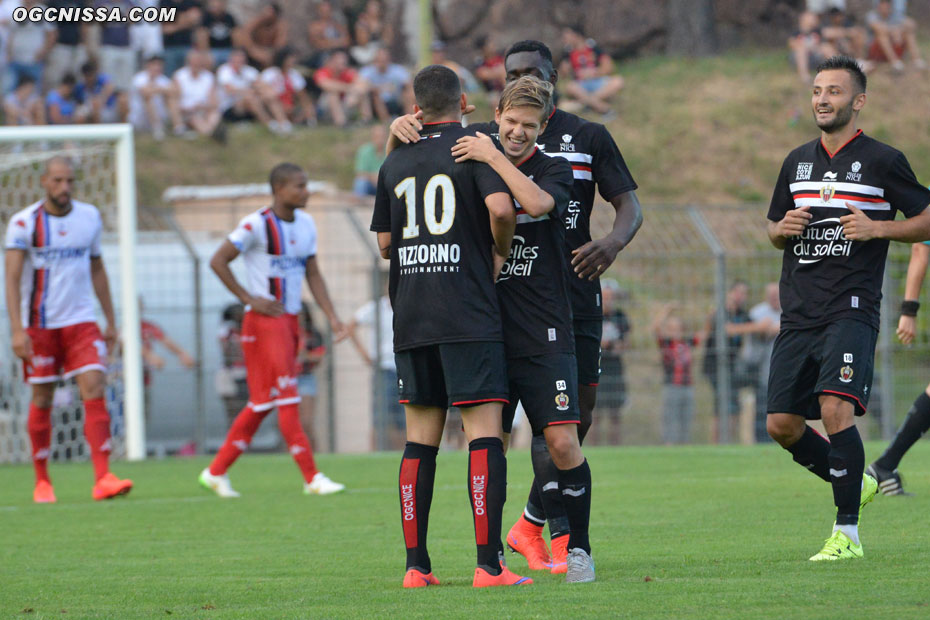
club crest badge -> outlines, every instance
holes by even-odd
[[[835,194],[835,190],[834,186],[830,185],[826,185],[820,188],[820,197],[823,202],[830,202]]]
[[[560,411],[564,411],[568,410],[569,406],[569,399],[568,395],[563,392],[561,392],[555,397],[556,409]]]
[[[854,373],[852,368],[848,364],[840,369],[840,374],[839,378],[841,382],[846,383],[850,383],[852,379]]]

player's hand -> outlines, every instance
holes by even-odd
[[[108,351],[113,351],[117,345],[119,335],[115,326],[108,324],[103,332],[103,337]]]
[[[25,361],[28,361],[32,354],[31,343],[31,339],[25,329],[19,328],[21,329],[14,330],[11,336],[11,342],[13,351],[16,356]]]
[[[796,209],[788,211],[785,215],[782,220],[777,223],[775,230],[778,235],[785,238],[795,237],[801,235],[810,222],[812,217],[809,206],[803,206]]]
[[[195,366],[195,362],[193,358],[188,354],[186,352],[182,352],[178,357],[181,364],[186,368],[190,369]]]
[[[416,113],[404,115],[397,118],[390,124],[390,133],[405,144],[415,143],[420,140],[419,132],[422,128],[421,120],[423,116],[421,110]]]
[[[149,365],[153,367],[156,370],[161,370],[165,367],[165,362],[164,358],[154,353],[150,353],[148,360]]]
[[[915,317],[901,315],[896,332],[897,336],[902,344],[908,345],[913,343],[916,332],[916,322]]]
[[[573,257],[571,263],[575,273],[582,279],[594,280],[605,272],[614,261],[622,246],[606,238],[591,241],[572,251]]]
[[[261,314],[272,317],[276,317],[281,316],[284,312],[284,307],[282,303],[276,300],[254,297],[249,299],[249,305],[252,310]]]
[[[508,258],[500,256],[497,252],[492,249],[493,273],[493,277],[496,283],[502,270],[502,269]]]
[[[340,342],[345,339],[350,335],[350,330],[348,326],[344,324],[338,319],[332,319],[330,325],[331,323],[333,342],[336,343]]]
[[[877,222],[868,217],[865,213],[853,205],[848,202],[846,204],[852,214],[840,217],[840,222],[843,226],[844,235],[850,240],[865,241],[878,237],[878,226]]]
[[[493,156],[500,154],[490,137],[480,132],[476,132],[476,136],[464,136],[458,139],[451,149],[451,153],[457,164],[468,160],[472,160],[488,164]]]

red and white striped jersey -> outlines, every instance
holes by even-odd
[[[72,200],[72,209],[64,216],[53,216],[44,208],[44,201],[40,201],[13,215],[6,231],[6,249],[24,250],[26,254],[20,285],[23,326],[54,329],[96,320],[89,259],[101,256],[102,219],[96,207],[90,204]]]
[[[301,287],[305,273],[307,260],[315,256],[317,251],[317,230],[312,216],[300,210],[295,211],[295,220],[290,222],[278,218],[269,206],[244,217],[237,227],[227,238],[242,253],[246,268],[245,288],[251,296],[281,301],[287,314],[297,314],[301,306]]]

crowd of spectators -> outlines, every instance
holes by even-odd
[[[227,123],[257,122],[277,134],[289,134],[295,126],[328,123],[339,126],[385,122],[413,107],[412,70],[391,58],[396,38],[382,0],[368,0],[354,13],[338,10],[327,0],[308,2],[305,40],[293,41],[295,30],[276,2],[266,1],[240,22],[225,0],[0,0],[0,87],[6,124],[128,122],[160,139],[166,135],[208,135],[224,141]],[[610,99],[623,87],[622,78],[614,74],[612,60],[576,29],[564,30],[565,60],[562,70],[565,95],[593,112],[610,114]],[[466,65],[453,59],[445,42],[433,41],[431,62],[455,69],[469,95],[484,89],[493,107],[505,81],[503,48],[493,34],[477,39],[474,60]],[[45,6],[58,8],[103,7],[127,15],[131,7],[176,9],[174,21],[161,23],[104,22],[91,24],[74,21],[45,22],[13,21],[13,10]]]
[[[846,9],[846,0],[807,0],[806,9],[798,17],[798,28],[788,40],[789,51],[800,80],[807,85],[811,79],[811,70],[823,60],[836,54],[844,54],[858,59],[866,72],[886,63],[894,72],[903,72],[906,68],[905,59],[917,70],[924,70],[928,67],[922,56],[916,38],[916,22],[907,15],[907,0],[873,0],[872,9],[861,15],[856,15]]]

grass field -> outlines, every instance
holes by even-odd
[[[865,510],[861,531],[866,557],[858,561],[814,564],[807,561],[829,533],[834,512],[829,487],[791,462],[787,454],[774,446],[591,449],[588,456],[595,476],[591,533],[599,580],[594,584],[567,586],[560,577],[533,572],[534,586],[476,591],[471,588],[474,553],[463,453],[441,453],[431,520],[430,550],[440,587],[405,592],[400,586],[404,563],[396,484],[398,454],[321,457],[323,470],[350,487],[344,495],[325,497],[303,497],[298,473],[286,455],[246,455],[231,473],[242,499],[224,501],[197,488],[195,479],[206,459],[118,463],[115,471],[136,481],[132,496],[101,504],[90,501],[90,464],[53,466],[58,505],[31,505],[32,470],[26,466],[3,467],[0,499],[0,618],[562,618],[927,618],[930,612],[927,568],[930,564],[930,444],[918,444],[905,460],[906,485],[917,497],[879,497]],[[528,453],[515,451],[510,457],[510,483],[505,528],[520,514],[529,472]],[[508,555],[510,566],[519,573],[527,568],[522,557]],[[883,445],[870,442],[866,457],[875,458]]]

